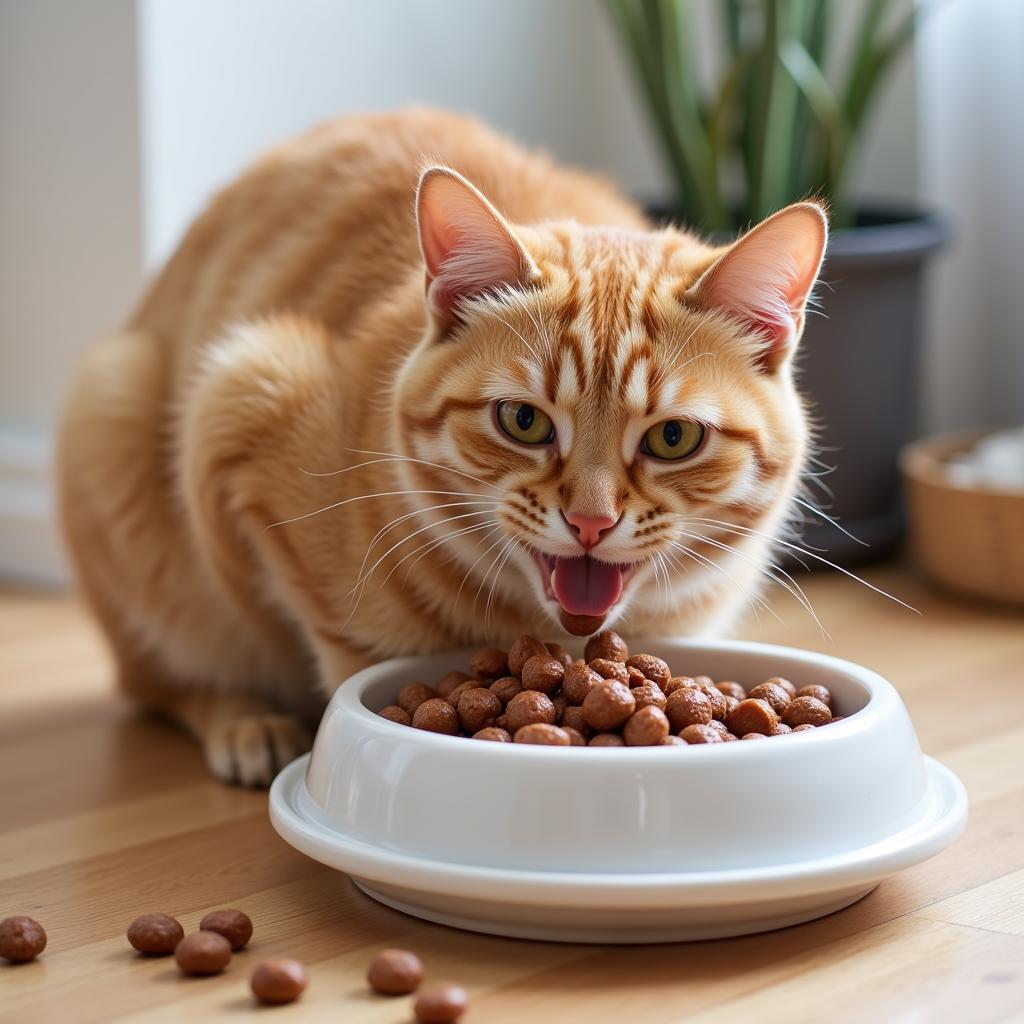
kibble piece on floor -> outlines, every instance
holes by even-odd
[[[595,747],[625,747],[625,742],[620,734],[616,733],[598,733],[589,740],[588,746]]]
[[[149,913],[138,916],[130,925],[127,931],[127,938],[132,947],[145,954],[153,956],[171,955],[178,944],[184,937],[184,930],[179,921],[168,915],[161,913]]]
[[[408,726],[412,724],[412,716],[402,708],[396,705],[391,705],[382,709],[378,712],[379,716],[385,719],[401,725]]]
[[[689,744],[719,743],[723,741],[721,734],[714,728],[709,725],[692,724],[685,727],[678,735],[683,739]]]
[[[592,637],[587,641],[584,651],[584,659],[589,662],[597,658],[603,658],[624,663],[629,659],[628,647],[622,637],[612,630],[606,630]]]
[[[682,687],[672,692],[667,698],[665,710],[672,730],[677,733],[687,726],[694,724],[705,725],[712,720],[712,705],[706,694],[695,687]]]
[[[396,700],[396,704],[409,714],[413,715],[419,706],[428,700],[438,697],[437,692],[431,687],[421,682],[414,682],[404,686],[399,690]]]
[[[802,687],[796,693],[797,698],[806,696],[816,698],[824,704],[831,710],[833,707],[833,700],[832,695],[829,689],[823,686],[814,684]]]
[[[511,742],[512,738],[511,734],[505,729],[494,726],[484,728],[473,734],[472,738],[485,741],[504,742]]]
[[[512,646],[509,651],[507,661],[509,670],[513,676],[520,676],[526,662],[532,657],[539,655],[548,655],[549,651],[544,643],[535,637],[523,634]]]
[[[415,1019],[420,1024],[453,1024],[463,1016],[469,1005],[468,995],[461,987],[449,984],[437,986],[422,992],[415,1001],[414,1008]]]
[[[180,969],[185,973],[195,975],[213,975],[222,972],[232,958],[231,942],[217,932],[200,930],[185,937],[175,949],[175,959]]]
[[[516,731],[514,738],[514,743],[527,744],[562,746],[571,746],[571,738],[565,730],[556,725],[545,723],[532,723],[524,726]]]
[[[576,661],[565,668],[562,683],[562,690],[564,695],[572,705],[581,705],[592,687],[601,681],[602,677],[590,667],[581,661]]]
[[[758,732],[768,736],[773,734],[779,722],[778,716],[770,704],[763,700],[756,698],[748,698],[736,705],[728,715],[726,722],[729,731],[736,735],[742,736],[748,733]]]
[[[370,986],[377,993],[387,995],[405,995],[414,991],[421,984],[424,974],[424,969],[420,958],[410,951],[397,948],[391,948],[380,951],[372,962],[367,973],[367,979]]]
[[[778,685],[784,689],[789,695],[791,700],[797,696],[797,692],[794,684],[784,677],[771,677],[766,682]]]
[[[439,696],[447,698],[456,687],[465,682],[470,681],[471,677],[466,673],[459,671],[452,671],[444,675],[437,683],[435,688]]]
[[[625,724],[623,731],[623,737],[627,746],[658,746],[669,733],[669,721],[663,711],[652,705],[648,705],[635,712]]]
[[[251,990],[258,1001],[268,1005],[281,1005],[295,1002],[302,994],[307,986],[307,975],[305,967],[300,961],[290,958],[277,958],[260,963],[253,972],[250,981]]]
[[[505,676],[495,681],[489,688],[490,692],[496,695],[504,708],[512,697],[523,690],[521,680],[514,676]]]
[[[715,684],[717,689],[727,697],[733,697],[738,702],[746,698],[748,694],[742,685],[733,681],[721,681]]]
[[[417,708],[413,716],[412,724],[414,728],[449,735],[455,735],[459,730],[459,719],[456,710],[449,702],[442,698],[433,698],[426,701]]]
[[[817,726],[828,724],[832,718],[831,711],[823,702],[812,696],[802,696],[794,699],[786,708],[783,715],[783,722],[792,728],[802,724],[809,724]]]
[[[766,682],[753,687],[748,694],[748,698],[765,700],[773,709],[780,717],[785,709],[792,699],[787,691],[776,683]]]
[[[506,652],[495,648],[479,650],[471,658],[469,664],[470,672],[479,679],[491,681],[509,674],[508,656]]]
[[[650,654],[638,654],[629,658],[626,663],[627,668],[633,668],[642,673],[645,678],[657,684],[661,687],[665,686],[671,677],[671,673],[668,664],[662,659]]]
[[[208,913],[202,919],[199,926],[200,930],[218,933],[228,940],[233,951],[237,951],[245,947],[251,939],[253,932],[253,924],[248,915],[238,909],[223,909]]]
[[[629,671],[624,664],[610,659],[598,658],[590,661],[588,666],[602,679],[611,679],[628,686],[630,677]]]
[[[41,924],[32,918],[25,916],[11,916],[0,921],[0,957],[14,963],[21,963],[33,960],[43,952],[47,943],[47,935]]]
[[[635,712],[635,701],[629,688],[622,683],[611,680],[606,680],[591,689],[582,705],[585,719],[594,729],[605,732],[619,728]]]
[[[536,690],[550,695],[561,685],[565,669],[562,663],[545,652],[544,654],[536,655],[528,660],[523,667],[521,678],[524,690]]]
[[[465,691],[460,698],[457,711],[459,722],[463,730],[470,734],[475,733],[484,728],[493,725],[494,721],[502,712],[502,704],[500,698],[489,689],[477,688]]]
[[[510,700],[505,712],[508,731],[514,735],[524,726],[537,723],[555,724],[556,712],[553,702],[548,696],[539,692],[525,690]]]

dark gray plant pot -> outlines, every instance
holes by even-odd
[[[832,497],[812,483],[813,502],[864,543],[859,544],[819,517],[807,512],[802,543],[820,556],[847,566],[888,556],[902,538],[903,522],[898,465],[898,450],[913,437],[917,413],[922,293],[926,260],[947,241],[948,231],[939,217],[917,211],[867,208],[858,215],[856,227],[833,231],[818,293],[821,314],[809,316],[797,363],[800,388],[809,400],[817,428],[818,458],[833,470],[818,479],[832,491]],[[657,221],[674,220],[663,207],[648,210]],[[808,568],[823,564],[807,558]],[[823,468],[815,463],[810,469],[819,474]]]

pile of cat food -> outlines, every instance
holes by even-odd
[[[631,655],[624,640],[610,629],[589,639],[582,659],[573,659],[561,645],[523,635],[508,652],[489,648],[472,655],[467,672],[449,672],[432,687],[422,682],[412,682],[400,688],[395,703],[380,710],[380,716],[395,723],[437,733],[489,741],[565,746],[676,746],[758,739],[803,731],[836,722],[831,692],[822,685],[806,685],[799,689],[783,677],[772,677],[748,690],[735,681],[716,681],[705,675],[674,675],[666,661],[643,652]]]
[[[238,909],[224,909],[205,914],[197,931],[187,935],[178,919],[163,913],[145,913],[134,919],[127,929],[128,944],[146,957],[174,956],[181,973],[192,976],[212,976],[222,973],[230,964],[233,954],[245,949],[254,933],[251,917]],[[290,957],[277,957],[257,963],[250,976],[250,987],[257,1002],[265,1006],[284,1005],[297,1001],[308,986],[305,964]],[[407,996],[419,990],[425,974],[423,962],[413,951],[393,948],[380,951],[368,967],[367,980],[373,992],[385,996]],[[0,958],[15,964],[28,963],[41,955],[47,944],[47,935],[41,923],[27,916],[11,916],[0,921]],[[463,1016],[470,1002],[464,989],[454,984],[437,984],[420,990],[412,1008],[416,1024],[453,1024]]]

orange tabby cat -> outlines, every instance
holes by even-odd
[[[790,364],[826,244],[826,217],[815,203],[797,203],[765,221],[733,245],[716,249],[676,229],[655,230],[605,183],[528,153],[473,121],[433,111],[338,120],[274,150],[217,197],[193,226],[127,326],[88,353],[67,406],[60,446],[63,521],[81,585],[112,643],[125,690],[188,725],[202,742],[212,772],[223,779],[258,785],[309,745],[306,726],[329,693],[356,669],[376,659],[460,645],[509,642],[520,634],[590,633],[603,623],[636,635],[722,631],[756,593],[770,546],[788,516],[805,454],[806,427]]]

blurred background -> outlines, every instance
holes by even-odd
[[[67,578],[54,528],[49,462],[56,417],[79,354],[92,338],[116,327],[208,197],[262,149],[333,115],[420,102],[470,112],[561,159],[603,172],[660,216],[681,216],[723,236],[808,191],[827,191],[840,222],[822,296],[824,313],[807,330],[805,378],[824,428],[822,461],[839,467],[831,511],[883,555],[900,536],[898,451],[912,438],[1024,423],[1024,290],[1021,286],[1024,158],[1022,122],[1024,5],[1016,0],[952,0],[915,6],[910,0],[679,0],[678,4],[551,0],[216,0],[0,0],[0,578],[60,586]],[[1024,501],[1010,477],[946,476],[948,456],[969,444],[960,440],[904,455],[918,557],[949,561],[950,538],[974,530],[977,548],[953,553],[952,586],[982,557],[1003,598],[1024,600]],[[836,530],[815,541],[843,562],[861,557]],[[996,540],[1014,537],[1016,556]]]

